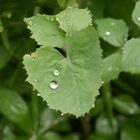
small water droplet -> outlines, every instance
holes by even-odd
[[[58,69],[54,69],[53,72],[54,77],[55,76],[59,76],[60,74],[60,73]]]
[[[62,114],[61,112],[61,116],[64,116],[63,112]]]
[[[34,81],[37,82],[36,78]]]
[[[58,88],[58,83],[56,81],[52,81],[52,83],[51,81],[49,85],[50,87],[50,88],[55,90],[56,89]]]
[[[28,23],[31,27],[33,25],[32,21],[29,21]]]
[[[104,33],[108,36],[112,34],[108,31],[107,31]]]
[[[138,16],[137,20],[140,22],[140,16]]]
[[[108,67],[107,71],[108,69],[108,71],[112,71],[112,67]]]
[[[78,108],[79,112],[81,109],[82,108]]]
[[[37,96],[41,96],[40,93],[37,93]]]
[[[93,108],[96,106],[93,104],[92,107]]]

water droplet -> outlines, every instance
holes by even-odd
[[[36,78],[34,81],[37,82]]]
[[[108,31],[107,31],[104,33],[108,36],[112,34]]]
[[[108,71],[112,71],[112,67],[108,67],[107,71],[108,69]]]
[[[95,106],[93,103],[92,107],[94,108]]]
[[[49,85],[50,87],[50,88],[55,90],[56,89],[58,88],[58,83],[54,81],[52,81],[52,83],[51,81]]]
[[[79,112],[81,109],[82,108],[78,108]]]
[[[59,76],[60,74],[60,73],[58,69],[54,69],[53,72],[54,77],[55,76]]]
[[[40,93],[37,93],[37,96],[41,96]]]
[[[61,112],[61,116],[64,116],[63,112],[62,114]]]
[[[138,16],[137,20],[140,22],[140,16]]]

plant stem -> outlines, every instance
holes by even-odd
[[[110,125],[112,126],[113,125],[113,121],[112,123],[113,119],[113,116],[112,107],[113,109],[112,104],[112,99],[111,88],[110,83],[106,83],[108,84],[103,85],[103,96],[105,105],[105,109],[109,120]]]

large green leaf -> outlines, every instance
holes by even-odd
[[[119,47],[123,46],[126,41],[127,41],[128,33],[128,28],[123,20],[118,20],[110,18],[105,18],[107,19],[99,19],[94,22],[97,24],[97,28],[99,32],[100,37],[104,39],[104,40],[117,47]]]
[[[139,0],[136,4],[136,5],[133,12],[132,16],[134,23],[138,25],[140,28],[140,2]]]
[[[31,125],[30,118],[27,106],[25,103],[15,91],[10,90],[3,88],[0,87],[0,105],[1,103],[0,112],[2,112],[8,119],[17,124],[23,129],[27,131],[31,130]]]
[[[131,96],[127,95],[121,95],[116,97],[115,97],[113,101],[115,109],[120,112],[125,114],[128,115],[138,114],[140,111],[140,109],[138,105]]]
[[[68,8],[57,15],[56,14],[56,19],[59,23],[60,24],[60,28],[69,33],[75,31],[80,31],[81,29],[85,29],[87,27],[92,24],[92,19],[90,14],[88,10],[84,9],[80,9],[68,7]]]
[[[28,74],[28,80],[40,93],[43,98],[47,101],[49,106],[54,109],[60,110],[64,113],[70,113],[79,116],[83,115],[90,110],[94,103],[95,97],[99,94],[98,90],[101,84],[101,50],[99,44],[98,34],[93,27],[90,27],[81,31],[77,31],[70,35],[66,36],[66,58],[59,52],[53,48],[48,48],[44,47],[40,48],[34,53],[31,55],[25,55],[24,60],[24,64]]]
[[[122,55],[120,51],[118,51],[114,53],[103,59],[103,65],[102,76],[102,80],[106,83],[110,81],[111,80],[117,79],[119,74],[121,70],[122,59]]]
[[[58,28],[58,24],[56,20],[55,21],[55,17],[51,16],[43,15],[36,15],[38,16],[34,16],[30,18],[26,18],[25,20],[28,25],[28,28],[31,30],[32,34],[32,38],[36,40],[40,46],[41,45],[52,47],[58,47],[60,48],[64,46],[65,44],[65,40],[63,31],[62,31]]]
[[[126,43],[124,48],[123,49],[123,58],[122,63],[123,61],[122,67],[123,71],[133,73],[140,73],[140,38],[136,39],[132,39],[130,40]]]

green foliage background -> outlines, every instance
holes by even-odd
[[[79,118],[75,118],[74,116],[67,114],[62,114],[61,112],[49,109],[47,103],[41,98],[39,93],[26,81],[27,77],[27,73],[24,68],[23,61],[23,56],[26,54],[30,54],[40,47],[35,40],[30,38],[31,34],[27,27],[26,23],[24,22],[24,18],[29,18],[39,13],[41,14],[56,15],[65,9],[68,1],[62,0],[0,0],[0,139],[5,140],[140,140],[140,97],[139,93],[140,89],[140,38],[140,24],[139,20],[140,14],[140,2],[136,0],[77,0],[79,8],[88,8],[91,12],[93,20],[93,25],[99,33],[100,39],[100,44],[103,51],[102,61],[103,65],[102,76],[102,85],[100,89],[100,95],[96,98],[95,107],[91,109],[89,113]],[[84,27],[79,21],[79,26],[75,29]],[[70,0],[68,4],[72,6],[74,1]],[[99,82],[94,78],[94,83],[90,83],[91,85]],[[88,110],[79,113],[85,114]],[[69,88],[63,89],[69,92]],[[71,112],[78,116],[77,112]],[[79,32],[79,38],[82,33],[83,32]],[[87,50],[92,54],[91,49]],[[59,99],[58,97],[58,102],[63,102]],[[64,28],[66,31],[70,28]],[[84,36],[86,37],[90,39],[90,36]],[[59,39],[59,43],[63,44]],[[79,39],[76,34],[74,35]],[[61,27],[65,27],[63,24]]]

